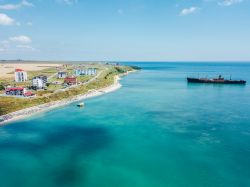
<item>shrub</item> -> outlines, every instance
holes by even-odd
[[[0,90],[4,90],[6,88],[4,86],[0,84]]]

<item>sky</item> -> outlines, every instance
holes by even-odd
[[[250,61],[250,0],[0,0],[0,59],[47,60],[106,61]]]

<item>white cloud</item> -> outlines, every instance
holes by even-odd
[[[20,3],[24,6],[29,7],[33,7],[34,5],[26,0],[24,0]]]
[[[25,52],[30,52],[37,51],[36,49],[29,45],[10,45],[6,46],[0,46],[0,54],[8,53],[12,53]]]
[[[8,40],[4,40],[0,42],[0,43],[4,45],[9,44],[9,41]]]
[[[70,5],[74,4],[78,2],[78,0],[58,0],[60,1],[69,5]]]
[[[181,11],[180,15],[185,16],[196,12],[200,9],[197,7],[189,7],[191,8],[186,8]]]
[[[2,40],[4,41],[0,41],[0,51],[6,51],[9,47],[9,41],[7,40]]]
[[[34,48],[29,45],[16,45],[17,48],[22,49],[34,50]]]
[[[34,5],[26,0],[21,1],[20,3],[16,4],[10,4],[0,5],[0,9],[5,10],[15,10],[19,9],[23,7],[33,7]]]
[[[27,22],[28,27],[29,26],[32,26],[34,24],[31,22]]]
[[[7,10],[14,10],[20,8],[19,4],[6,4],[4,5],[0,5],[0,9]]]
[[[5,26],[9,25],[13,25],[15,21],[13,21],[15,20],[11,18],[5,14],[1,13],[0,14],[0,25],[5,25]]]
[[[7,40],[2,40],[4,41],[0,41],[0,52],[3,52],[8,50],[9,48],[9,41]]]
[[[222,6],[230,6],[234,4],[240,3],[244,0],[224,0],[218,3],[218,4]]]
[[[10,36],[9,41],[15,42],[26,43],[31,43],[31,39],[27,36],[21,35],[22,36],[17,36],[11,37]]]
[[[23,52],[34,51],[38,51],[30,45],[31,41],[31,39],[29,37],[25,36],[14,36],[16,37],[11,37],[7,40],[4,40],[0,41],[0,53],[10,53]]]
[[[117,13],[121,15],[124,14],[124,13],[123,9],[119,9],[118,8]]]

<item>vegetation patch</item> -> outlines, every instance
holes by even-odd
[[[6,97],[0,97],[0,115],[8,114],[9,113],[26,108],[31,107],[42,104],[48,103],[54,101],[58,101],[63,99],[70,98],[74,96],[87,93],[90,90],[95,90],[99,89],[104,88],[113,84],[114,82],[114,77],[122,73],[133,70],[134,69],[128,66],[120,66],[118,67],[112,67],[102,72],[101,74],[96,80],[89,83],[70,88],[66,90],[60,91],[58,87],[62,85],[56,85],[50,84],[47,90],[43,90],[39,91],[36,92],[37,96],[37,97],[25,99],[24,98]],[[85,79],[87,80],[91,77],[89,77]],[[53,87],[57,87],[55,88],[53,90]]]

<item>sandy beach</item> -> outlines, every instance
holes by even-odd
[[[11,113],[4,115],[0,116],[0,118],[4,120],[5,121],[0,122],[0,125],[2,125],[21,119],[28,117],[35,114],[53,109],[59,107],[64,106],[73,102],[90,98],[102,95],[107,93],[112,92],[118,89],[122,86],[119,82],[120,78],[119,76],[115,76],[113,84],[107,87],[96,90],[92,90],[87,93],[82,95],[78,95],[73,97],[58,101],[56,101],[40,105],[24,109]]]
[[[35,63],[4,63],[0,64],[0,77],[3,78],[9,78],[15,76],[10,72],[13,72],[18,68],[22,69],[26,71],[37,71],[52,67],[58,67],[62,65],[60,64],[53,64]]]

